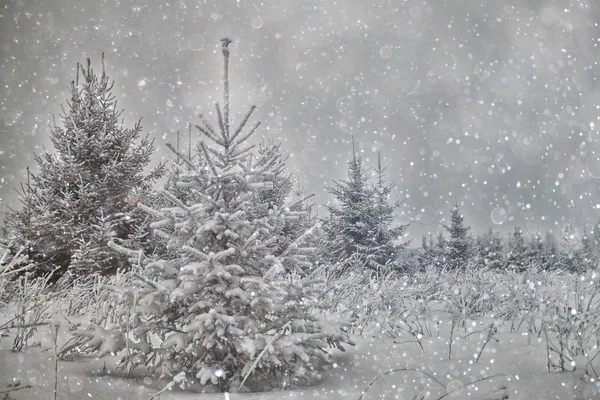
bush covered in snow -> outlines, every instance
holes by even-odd
[[[344,276],[326,281],[324,300],[335,314],[351,319],[353,332],[374,334],[381,332],[394,338],[408,334],[421,346],[426,337],[438,336],[441,328],[437,325],[443,316],[451,322],[449,337],[454,337],[459,330],[473,323],[479,325],[481,321],[493,322],[492,327],[488,330],[490,335],[501,325],[507,325],[510,332],[521,332],[530,344],[533,339],[545,341],[547,347],[549,371],[559,370],[564,371],[572,370],[577,357],[586,356],[592,365],[600,366],[597,360],[599,339],[597,331],[600,326],[600,295],[598,287],[598,273],[593,271],[583,274],[564,274],[542,270],[534,265],[523,268],[523,272],[503,271],[480,268],[472,265],[462,270],[452,271],[431,268],[411,275],[393,273],[378,275],[360,268],[349,270]],[[450,351],[453,339],[449,339]]]

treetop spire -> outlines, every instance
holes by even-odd
[[[229,81],[228,74],[229,66],[228,68],[229,60],[229,51],[228,46],[232,41],[228,38],[222,38],[221,43],[222,52],[224,59],[224,76],[223,80],[224,86],[224,126],[227,137],[229,136]]]

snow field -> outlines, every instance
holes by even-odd
[[[473,272],[464,275],[429,271],[409,277],[372,277],[358,285],[358,274],[345,277],[321,300],[335,311],[323,317],[330,320],[352,319],[354,324],[352,338],[357,344],[344,351],[332,350],[332,363],[323,365],[321,382],[315,385],[258,393],[225,393],[203,394],[205,399],[277,399],[281,398],[316,399],[343,398],[384,399],[574,399],[581,400],[600,399],[597,373],[599,366],[596,327],[598,308],[596,304],[596,275],[570,276],[530,271],[526,275],[483,272]],[[110,349],[110,340],[90,355],[80,354],[71,361],[58,361],[58,390],[60,399],[149,399],[169,383],[166,379],[158,379],[141,368],[135,370],[132,378],[124,379],[121,371],[114,371],[119,356],[96,357]],[[17,329],[2,329],[5,334],[0,340],[0,386],[3,390],[17,379],[21,386],[32,386],[9,394],[15,399],[52,398],[54,379],[53,341],[48,326],[41,325],[21,352],[11,351]],[[49,308],[46,316],[59,320],[58,348],[62,347],[74,334],[69,328],[78,323],[78,330],[83,330],[109,308],[100,299],[78,315],[66,317],[61,307]],[[185,393],[175,386],[161,395],[161,399],[197,398],[197,392],[215,390],[194,385]],[[1,325],[15,314],[14,308],[3,308]]]

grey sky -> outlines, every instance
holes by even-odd
[[[74,78],[75,64],[89,56],[95,69],[100,70],[100,54],[105,51],[107,72],[115,81],[115,92],[127,126],[143,116],[144,131],[157,139],[157,160],[170,154],[164,142],[174,143],[177,130],[185,131],[187,122],[196,123],[200,110],[212,116],[213,102],[220,99],[221,60],[218,40],[226,36],[232,38],[232,109],[239,119],[252,103],[259,106],[255,120],[263,120],[262,136],[283,141],[283,148],[292,154],[289,165],[322,205],[329,199],[323,187],[344,176],[353,133],[369,165],[373,166],[380,150],[388,168],[388,178],[397,182],[397,199],[407,198],[400,218],[404,223],[416,218],[409,235],[416,239],[424,232],[438,230],[441,219],[447,216],[455,197],[463,205],[466,221],[479,231],[492,225],[492,210],[503,207],[509,219],[497,228],[506,231],[516,223],[530,232],[568,223],[590,226],[600,218],[600,85],[598,81],[600,54],[600,4],[594,0],[564,1],[447,0],[370,2],[359,0],[323,1],[288,0],[268,2],[240,1],[83,1],[79,0],[3,1],[0,5],[0,195],[3,206],[17,203],[11,189],[25,178],[25,166],[33,164],[32,153],[48,145],[49,121],[67,99],[67,83]]]

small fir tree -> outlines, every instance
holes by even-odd
[[[447,252],[447,241],[442,232],[440,231],[437,238],[435,242],[435,246],[430,246],[432,250],[433,254],[434,264],[439,268],[446,268],[446,264],[447,260],[446,256]]]
[[[494,232],[492,228],[490,228],[487,233],[481,236],[478,242],[478,252],[482,265],[488,268],[497,270],[503,268],[505,264],[503,250],[503,245],[499,232]]]
[[[509,235],[507,261],[506,264],[508,269],[515,272],[522,272],[534,264],[535,256],[535,249],[531,244],[527,242],[520,227],[515,227],[513,234]]]
[[[547,270],[554,270],[558,269],[558,246],[556,238],[552,232],[548,231],[545,235],[544,240],[544,256],[546,260]]]
[[[542,236],[540,232],[538,232],[531,237],[530,246],[532,255],[531,260],[531,264],[544,270],[549,270],[549,261],[547,257],[547,253],[544,247],[544,241]]]
[[[421,245],[417,256],[420,269],[424,270],[432,265],[432,248],[430,247],[428,238],[426,235],[422,235]]]
[[[450,225],[446,225],[444,226],[448,234],[448,238],[446,242],[445,251],[446,265],[451,269],[455,269],[464,268],[472,256],[472,242],[468,232],[469,232],[470,228],[464,224],[464,219],[456,203],[454,207],[451,211],[451,218]]]
[[[558,255],[556,263],[556,268],[566,271],[573,272],[582,272],[585,268],[583,257],[583,249],[581,237],[572,225],[567,225],[561,233]]]

